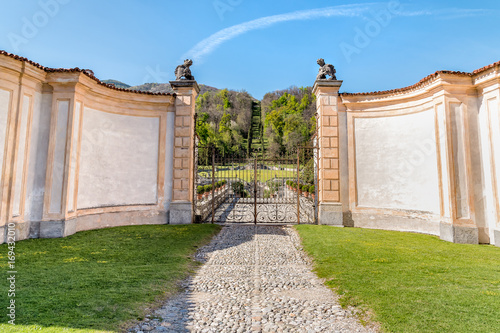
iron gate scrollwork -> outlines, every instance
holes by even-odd
[[[240,223],[290,223],[317,224],[317,196],[317,147],[300,147],[290,154],[273,159],[266,158],[261,155],[252,157],[223,155],[217,154],[213,147],[195,147],[195,185],[194,210],[195,222]]]

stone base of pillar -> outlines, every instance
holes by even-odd
[[[14,240],[17,241],[21,240],[28,239],[30,234],[30,222],[21,222],[23,223],[14,222],[15,228],[14,226],[15,235]],[[9,242],[8,236],[14,237],[14,234],[8,235],[9,230],[8,223],[7,225],[1,226],[0,229],[0,244]]]
[[[455,225],[446,223],[440,223],[440,239],[451,242],[455,243],[464,244],[479,244],[479,240],[478,231],[477,227],[472,227]]]
[[[39,225],[40,227],[38,234],[40,238],[59,238],[68,236],[76,233],[76,219],[70,219],[72,220],[54,221],[41,221]]]
[[[492,242],[495,246],[500,247],[500,230],[494,230],[494,242]]]
[[[169,224],[192,224],[192,203],[188,202],[172,202],[170,206]]]
[[[344,226],[343,219],[343,211],[341,203],[319,203],[318,218],[320,226],[321,225]]]
[[[19,223],[16,223],[15,229],[16,231],[16,240],[21,240],[28,239],[30,235],[30,228],[31,222],[23,222]]]

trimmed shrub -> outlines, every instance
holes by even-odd
[[[197,194],[202,194],[206,191],[205,190],[204,186],[198,186],[197,189]]]

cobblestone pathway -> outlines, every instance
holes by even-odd
[[[307,259],[300,249],[300,242],[297,234],[292,228],[283,226],[241,225],[225,226],[221,232],[210,244],[199,251],[197,257],[205,263],[192,280],[187,283],[185,292],[170,300],[152,316],[134,328],[132,332],[307,332],[374,332],[364,327],[339,306],[335,295],[319,281],[311,271]]]

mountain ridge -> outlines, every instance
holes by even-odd
[[[117,80],[111,79],[103,80],[102,82],[115,85],[118,88],[140,91],[156,93],[172,93],[174,92],[172,88],[169,83],[146,83],[141,85],[131,86],[127,84]],[[200,95],[208,91],[213,92],[219,92],[221,89],[206,85],[202,84],[199,84],[200,90]]]

